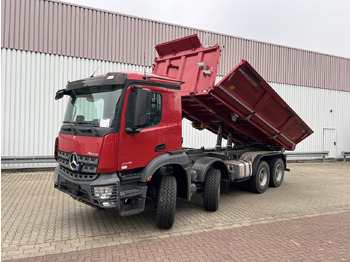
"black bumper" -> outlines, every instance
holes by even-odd
[[[90,205],[96,206],[102,208],[108,208],[119,209],[120,198],[119,194],[120,190],[120,181],[117,173],[105,174],[100,174],[93,180],[86,179],[84,180],[76,180],[71,178],[70,171],[68,171],[64,168],[60,166],[55,168],[55,177],[56,175],[54,186],[59,190],[70,195],[75,199]],[[107,199],[102,200],[95,197],[93,188],[99,186],[113,186],[113,192],[111,196]],[[110,206],[103,203],[110,202]]]
[[[74,179],[75,176],[71,174],[73,173],[60,165],[56,167],[55,172],[54,187],[59,190],[70,195],[75,199],[88,205],[106,209],[110,209],[119,210],[120,215],[125,216],[139,213],[144,210],[147,191],[147,186],[139,186],[138,181],[128,181],[128,183],[122,182],[118,173],[99,174],[93,177],[89,176],[85,177],[80,175],[83,179]],[[95,196],[94,191],[94,187],[98,187],[101,186],[113,186],[112,195],[107,199],[100,199]]]

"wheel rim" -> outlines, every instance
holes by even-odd
[[[259,182],[261,186],[265,186],[267,183],[268,177],[267,170],[268,169],[264,168],[260,170],[259,175]]]
[[[282,179],[283,173],[282,167],[281,165],[277,165],[276,169],[275,170],[275,175],[276,181],[280,181]]]

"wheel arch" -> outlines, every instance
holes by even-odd
[[[211,157],[203,157],[199,159],[193,164],[193,165],[191,169],[195,171],[197,176],[196,181],[199,182],[204,182],[208,171],[212,166],[216,169],[220,170],[221,174],[221,179],[227,179],[228,181],[229,177],[228,170],[225,164],[222,159]]]
[[[178,154],[173,154],[167,153],[160,155],[153,159],[142,171],[142,181],[145,182],[152,176],[161,168],[167,166],[174,166],[177,168],[181,167],[181,169],[185,171],[188,177],[190,175],[189,174],[188,170],[191,164],[186,153],[183,152]]]
[[[145,182],[149,181],[151,177],[151,179],[159,179],[164,173],[160,171],[163,168],[170,168],[172,171],[172,175],[176,178],[177,184],[177,192],[178,196],[188,200],[190,200],[190,194],[191,178],[189,169],[191,164],[186,154],[183,151],[182,153],[172,154],[169,153],[163,154],[153,159],[142,171],[142,181]]]

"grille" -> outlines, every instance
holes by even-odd
[[[78,163],[83,165],[82,166],[81,173],[95,173],[97,172],[98,160],[100,160],[96,157],[92,157],[80,155],[76,155],[78,156]],[[59,151],[58,154],[58,162],[63,166],[69,169],[70,169],[69,162],[69,157],[71,153],[63,152],[64,151]]]
[[[96,179],[98,175],[99,174],[95,174],[81,173],[75,172],[68,170],[68,169],[61,166],[59,168],[61,172],[65,174],[66,176],[72,178],[70,179],[79,180],[91,181]]]
[[[77,155],[77,160],[79,165],[81,165],[81,169],[80,172],[76,171],[72,171],[69,164],[69,158],[71,153],[64,152],[59,150],[58,155],[58,162],[60,165],[60,171],[64,173],[67,176],[75,180],[92,180],[96,179],[97,175],[98,160],[100,160],[96,157],[94,157],[79,155]]]

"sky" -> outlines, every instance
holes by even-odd
[[[350,0],[228,0],[108,0],[64,0],[64,1],[111,11],[195,28],[245,38],[286,46],[298,48],[343,57],[350,58]]]

